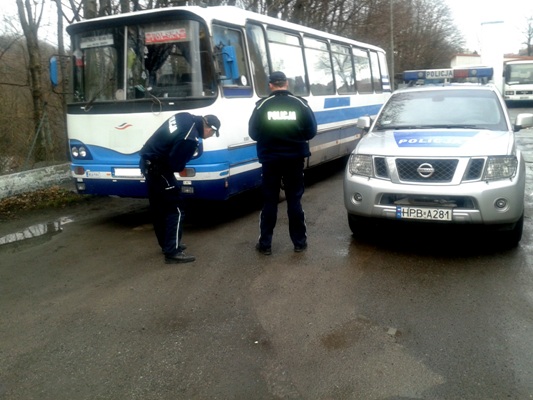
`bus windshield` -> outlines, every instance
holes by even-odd
[[[527,84],[533,84],[533,62],[529,63],[517,64],[508,64],[508,72],[506,75],[506,84],[510,85]]]
[[[216,77],[210,54],[208,35],[204,26],[199,21],[174,20],[128,26],[121,26],[81,32],[73,35],[74,76],[73,83],[73,101],[81,102],[126,100],[159,97],[207,97],[216,95]]]

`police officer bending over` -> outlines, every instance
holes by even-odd
[[[262,165],[262,184],[263,206],[260,218],[260,235],[256,248],[261,254],[270,255],[273,233],[277,218],[277,210],[280,190],[283,181],[287,204],[287,211],[289,222],[289,233],[296,252],[304,251],[307,247],[307,238],[304,212],[301,203],[301,199],[304,192],[304,160],[311,155],[308,142],[317,134],[317,126],[313,111],[308,105],[306,100],[292,94],[288,89],[288,82],[284,72],[276,71],[271,74],[269,80],[269,87],[272,92],[270,96],[257,102],[249,121],[249,136],[257,142],[257,153],[259,161]]]
[[[149,201],[155,233],[159,244],[165,256],[165,263],[183,263],[195,261],[194,256],[184,254],[185,246],[181,244],[182,232],[182,213],[180,209],[180,187],[174,173],[182,171],[193,156],[199,145],[200,139],[207,139],[214,135],[219,136],[220,122],[215,115],[197,116],[184,112],[173,116],[157,129],[140,150],[140,167],[147,183]]]

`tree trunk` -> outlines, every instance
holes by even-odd
[[[109,0],[100,0],[100,6],[98,11],[98,15],[100,16],[111,15],[112,13],[111,5],[111,1]]]
[[[61,93],[60,97],[63,120],[63,126],[66,126],[66,115],[67,111],[66,94],[68,92],[69,86],[67,63],[67,56],[65,52],[63,33],[63,13],[61,0],[55,0],[57,9],[57,18],[58,24],[57,28],[58,48],[58,58],[61,81],[60,87]],[[65,138],[66,145],[66,153],[67,159],[71,158],[67,138]]]
[[[84,17],[85,19],[89,19],[96,18],[98,14],[97,13],[97,1],[95,0],[83,0],[83,9]]]
[[[120,0],[120,9],[121,13],[127,13],[131,11],[130,8],[130,4],[129,0]],[[139,6],[138,3],[139,2],[134,0],[133,3],[133,7],[136,12]]]
[[[29,69],[30,87],[33,103],[33,117],[35,129],[35,134],[38,134],[37,129],[41,124],[44,113],[44,108],[45,104],[42,86],[42,73],[41,56],[38,39],[38,31],[43,8],[45,4],[41,4],[41,9],[38,17],[33,15],[34,11],[29,0],[25,0],[25,4],[20,0],[16,0],[18,11],[20,21],[26,41],[29,63]],[[36,143],[35,153],[33,155],[35,161],[41,161],[45,160],[47,151],[45,145],[46,141],[44,136],[41,136]],[[36,5],[36,12],[38,6]]]

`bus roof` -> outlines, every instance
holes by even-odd
[[[507,65],[510,64],[532,64],[533,62],[533,57],[530,57],[526,59],[520,59],[508,60],[503,63]]]
[[[342,42],[383,52],[385,51],[377,46],[310,28],[303,25],[300,25],[250,11],[233,6],[213,6],[209,7],[191,6],[178,6],[145,10],[100,17],[92,19],[75,22],[67,27],[66,29],[69,34],[77,33],[85,30],[91,25],[109,26],[109,22],[116,22],[120,21],[124,24],[138,23],[144,20],[151,15],[170,14],[188,12],[196,15],[207,20],[226,22],[242,26],[251,21],[266,24],[315,36],[335,41]]]

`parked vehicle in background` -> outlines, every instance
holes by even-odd
[[[509,106],[516,105],[521,102],[528,101],[533,101],[533,59],[529,60],[512,60],[504,63],[503,95],[506,102]]]
[[[369,117],[359,118],[359,126],[367,131],[349,158],[344,176],[344,200],[350,228],[355,236],[364,236],[371,221],[394,220],[401,223],[468,224],[492,228],[500,232],[502,240],[511,245],[517,245],[521,239],[524,218],[525,162],[516,145],[514,132],[533,125],[533,114],[519,114],[512,125],[503,98],[494,85],[469,84],[420,86],[395,91],[374,121]]]

